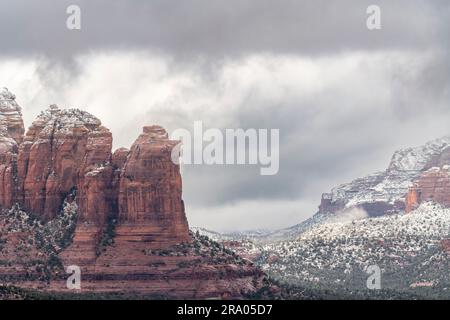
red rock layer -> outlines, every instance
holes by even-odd
[[[117,241],[144,241],[157,246],[155,247],[167,246],[189,240],[188,225],[184,210],[184,206],[181,195],[182,191],[181,177],[179,167],[171,161],[171,152],[178,142],[168,140],[168,135],[163,128],[156,126],[144,128],[144,132],[140,135],[133,145],[121,172],[118,203],[119,207],[119,224],[116,231]]]
[[[416,209],[420,205],[421,201],[421,193],[419,188],[416,184],[414,186],[410,188],[408,194],[406,195],[405,202],[405,212],[408,213]]]
[[[145,127],[143,132],[133,145],[130,151],[122,148],[112,154],[112,136],[109,130],[102,126],[100,120],[86,112],[75,109],[61,110],[54,105],[40,114],[22,138],[23,130],[18,126],[21,122],[20,108],[9,100],[1,112],[0,161],[0,207],[9,208],[17,201],[25,211],[39,215],[46,221],[53,219],[59,212],[66,197],[76,191],[76,199],[78,207],[78,223],[75,234],[75,239],[71,252],[80,244],[79,249],[89,247],[91,256],[107,225],[108,220],[119,219],[116,232],[118,242],[143,241],[155,248],[168,246],[189,240],[188,226],[183,206],[181,179],[179,167],[171,161],[171,152],[177,141],[170,141],[164,129],[157,126]],[[3,93],[8,99],[13,96]]]
[[[450,239],[443,239],[445,240],[441,240],[441,245],[444,251],[450,254]]]
[[[17,202],[27,211],[41,216],[43,220],[51,220],[59,213],[65,200],[76,201],[78,215],[75,231],[71,245],[58,254],[64,266],[77,265],[82,269],[82,292],[114,292],[144,294],[175,298],[240,297],[244,294],[255,292],[264,286],[264,274],[250,263],[241,261],[233,254],[224,251],[220,253],[214,245],[208,245],[198,239],[194,241],[190,235],[182,198],[182,185],[179,165],[172,163],[172,151],[178,142],[169,140],[165,130],[158,126],[146,127],[130,149],[119,149],[112,154],[112,135],[98,119],[87,113],[75,109],[61,110],[54,105],[40,114],[23,138],[23,125],[19,109],[9,100],[7,112],[0,108],[0,207],[7,208]],[[37,248],[31,231],[27,233],[7,233],[6,247],[1,251],[11,263],[0,264],[0,275],[7,275],[17,285],[51,291],[66,291],[66,277],[60,280],[56,277],[45,283],[32,276],[38,273],[36,268],[25,268],[28,262],[40,259],[48,254]],[[15,248],[19,242],[28,243],[31,249],[25,250],[26,256],[19,256]],[[9,229],[6,215],[3,223],[0,218],[0,231]],[[13,116],[10,111],[15,108],[16,112]]]
[[[18,164],[18,182],[20,191],[16,199],[28,211],[40,215],[46,220],[54,218],[59,211],[66,196],[82,182],[86,173],[111,161],[112,136],[108,129],[102,127],[100,121],[88,113],[74,109],[68,110],[61,110],[52,105],[48,110],[40,114],[29,129],[19,149]]]
[[[234,264],[216,263],[209,262],[202,257],[193,255],[187,257],[179,256],[160,257],[155,255],[145,256],[141,254],[136,256],[137,248],[135,250],[120,253],[114,249],[108,250],[98,261],[96,265],[82,270],[82,292],[117,292],[120,287],[120,293],[132,293],[141,295],[145,294],[167,298],[184,299],[226,298],[242,298],[243,294],[253,293],[263,286],[264,273],[257,268],[248,264],[243,266]],[[53,283],[56,290],[67,291],[63,283]]]
[[[434,201],[447,207],[450,207],[450,167],[445,164],[442,168],[434,167],[424,172],[416,182],[414,187],[410,189],[406,198],[406,212],[410,212],[419,206],[421,202]]]
[[[7,208],[11,207],[14,203],[16,192],[16,186],[15,177],[17,169],[17,161],[18,145],[23,141],[24,126],[20,106],[16,103],[14,95],[5,88],[1,88],[0,91],[0,207]]]
[[[84,256],[83,252],[89,252],[87,256],[92,256],[99,251],[99,240],[104,232],[106,220],[118,219],[114,234],[114,240],[118,252],[124,253],[130,251],[134,242],[139,242],[148,249],[166,248],[178,243],[190,241],[189,230],[182,199],[181,177],[178,166],[171,161],[172,148],[179,142],[169,140],[168,135],[163,128],[155,126],[145,128],[130,150],[120,149],[113,154],[111,162],[102,167],[92,167],[91,171],[88,166],[82,166],[87,168],[78,186],[79,222],[76,229],[73,243],[62,255],[65,264],[81,264]]]
[[[11,138],[0,137],[0,208],[8,208],[12,206],[14,202],[15,194],[15,181],[14,176],[17,169],[17,146]]]

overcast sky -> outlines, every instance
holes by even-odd
[[[286,227],[300,222],[315,213],[322,193],[341,183],[386,168],[394,150],[400,147],[420,145],[428,140],[449,134],[450,106],[450,1],[402,1],[242,0],[125,1],[95,0],[77,1],[31,0],[0,0],[0,86],[6,86],[16,95],[28,127],[39,111],[54,103],[62,107],[79,107],[96,115],[113,132],[115,147],[130,146],[144,125],[161,124],[170,131],[180,128],[191,128],[195,120],[202,120],[205,126],[216,128],[280,128],[280,172],[274,176],[259,176],[259,168],[252,166],[187,166],[183,168],[184,195],[190,224],[220,231]],[[382,30],[372,31],[366,28],[366,8],[372,4],[380,5]],[[68,30],[66,8],[73,3],[81,7],[81,30]]]

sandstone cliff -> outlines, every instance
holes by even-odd
[[[112,152],[112,134],[95,116],[77,109],[63,110],[53,105],[39,115],[25,134],[20,108],[10,92],[4,89],[0,92],[0,215],[0,280],[19,286],[47,291],[67,292],[65,266],[76,265],[82,269],[82,292],[122,293],[177,298],[238,297],[258,291],[265,285],[263,272],[219,245],[201,237],[190,234],[182,196],[182,184],[179,166],[171,161],[172,150],[179,142],[169,140],[168,135],[161,126],[147,126],[128,151],[125,147]]]
[[[406,212],[410,212],[418,207],[422,203],[428,201],[433,201],[450,208],[450,166],[444,165],[441,167],[433,167],[422,173],[414,185],[409,191],[406,198]]]
[[[425,189],[429,190],[434,188],[432,181],[426,182],[435,178],[427,178],[427,171],[431,168],[438,166],[450,165],[450,137],[449,136],[431,141],[419,147],[401,149],[395,152],[388,167],[385,171],[375,173],[365,177],[356,179],[349,183],[343,184],[331,190],[331,193],[323,193],[319,209],[319,213],[324,214],[344,212],[353,208],[361,208],[365,210],[369,216],[377,216],[392,213],[396,213],[411,210],[411,202],[416,195],[409,193],[410,189],[418,179],[422,179],[421,184],[426,184]],[[440,179],[434,189],[439,190]],[[436,198],[437,200],[442,199],[442,195]]]

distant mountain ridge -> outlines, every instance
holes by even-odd
[[[193,235],[189,230],[182,193],[182,183],[179,165],[172,162],[172,151],[179,142],[169,139],[167,132],[160,126],[146,126],[129,150],[123,148],[112,152],[112,133],[93,115],[77,109],[61,109],[54,104],[40,114],[25,133],[20,106],[16,102],[13,94],[3,87],[0,95],[0,295],[4,285],[37,290],[41,293],[67,294],[73,292],[67,285],[67,266],[78,266],[81,275],[79,294],[117,294],[123,297],[138,296],[152,298],[196,299],[203,298],[243,298],[269,289],[278,290],[266,281],[265,275],[259,268],[205,237]]]
[[[377,172],[362,178],[358,178],[348,183],[342,184],[334,188],[328,193],[323,193],[318,212],[310,218],[300,223],[287,228],[273,231],[263,230],[254,230],[239,232],[221,233],[201,228],[192,228],[219,241],[242,240],[249,240],[260,243],[265,243],[284,240],[293,239],[317,224],[338,219],[351,220],[354,209],[360,209],[370,217],[406,212],[407,206],[416,207],[420,204],[411,203],[407,205],[408,196],[412,189],[423,180],[422,187],[433,190],[426,192],[427,197],[422,197],[421,202],[433,200],[433,195],[446,186],[450,187],[450,182],[436,179],[434,182],[430,182],[430,176],[444,173],[448,171],[447,167],[450,163],[450,136],[445,136],[428,142],[421,146],[404,148],[394,152],[388,167],[385,171]],[[355,219],[364,218],[364,214],[359,214]],[[444,205],[448,205],[446,201],[437,201]],[[441,195],[440,198],[447,199]]]
[[[396,214],[353,221],[322,223],[301,234],[298,238],[269,244],[254,244],[253,248],[247,248],[248,251],[259,251],[256,263],[272,276],[287,283],[318,288],[361,290],[366,291],[367,269],[370,265],[380,267],[382,288],[412,293],[429,298],[450,298],[450,246],[450,209],[434,203],[429,202],[422,204],[409,214]]]
[[[334,214],[357,207],[365,210],[369,216],[376,216],[405,211],[405,206],[406,196],[410,188],[423,172],[435,166],[441,166],[445,164],[450,164],[450,136],[445,136],[428,142],[422,146],[402,149],[395,152],[388,167],[385,171],[375,173],[338,186],[332,189],[331,192],[323,194],[319,208],[319,213],[329,213]]]
[[[318,212],[311,218],[292,227],[270,232],[253,232],[223,235],[202,229],[200,233],[208,233],[217,240],[227,244],[238,254],[254,262],[272,277],[290,286],[311,290],[323,290],[362,297],[373,298],[379,293],[367,289],[368,267],[379,267],[382,287],[388,299],[394,296],[409,298],[450,299],[450,202],[450,137],[443,137],[414,148],[406,148],[395,152],[387,169],[339,186],[324,194]]]

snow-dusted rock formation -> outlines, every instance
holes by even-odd
[[[441,166],[450,164],[450,135],[442,138],[431,141],[422,146],[402,149],[394,153],[393,157],[387,170],[370,175],[339,186],[335,188],[329,193],[323,194],[321,204],[319,208],[319,213],[333,213],[357,207],[363,208],[370,216],[376,216],[388,213],[395,213],[405,210],[405,199],[409,189],[424,171],[436,166]]]

